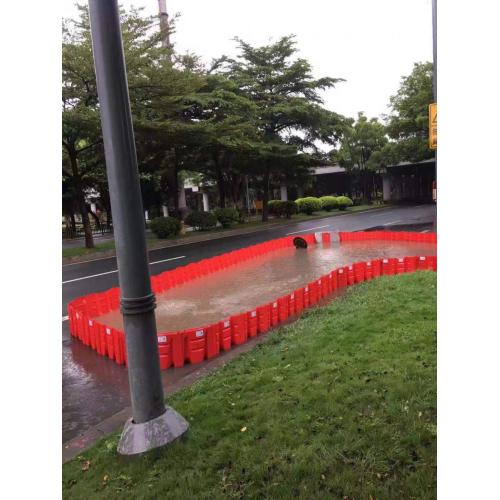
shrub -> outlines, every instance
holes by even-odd
[[[224,228],[228,228],[234,223],[239,222],[239,214],[237,210],[233,208],[219,208],[214,210],[214,214],[217,219]]]
[[[348,197],[344,196],[340,196],[336,198],[339,210],[344,210],[348,207],[353,205],[353,201]]]
[[[186,216],[185,222],[197,230],[205,231],[214,228],[217,224],[217,219],[214,214],[209,212],[193,211]]]
[[[285,216],[288,220],[293,214],[297,213],[297,205],[294,201],[276,200],[271,200],[268,202],[269,212],[277,217],[281,217]]]
[[[179,220],[175,218],[171,217],[156,217],[150,221],[150,227],[152,232],[157,235],[158,238],[169,238],[167,237],[178,235],[181,229],[181,224]]]
[[[319,199],[315,197],[307,197],[305,198],[300,198],[295,201],[297,205],[298,211],[310,215],[314,212],[321,210],[321,203]]]
[[[331,211],[337,208],[337,198],[336,198],[332,196],[324,196],[320,198],[319,198],[321,205],[322,209],[327,211]]]

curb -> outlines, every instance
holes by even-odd
[[[270,223],[266,228],[251,228],[247,230],[241,229],[230,230],[219,234],[210,234],[191,237],[185,239],[171,240],[168,243],[150,246],[146,249],[148,253],[152,251],[181,246],[202,242],[220,239],[228,237],[237,236],[262,232],[280,227],[287,227],[310,221],[328,219],[332,217],[339,217],[383,210],[392,209],[392,205],[375,208],[371,208],[354,212],[341,213],[337,214],[313,218],[302,221],[295,221],[288,223]],[[117,257],[114,249],[109,251],[99,252],[94,255],[95,258],[85,259],[77,256],[62,258],[62,265],[80,264]]]

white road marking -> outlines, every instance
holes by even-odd
[[[66,316],[62,317],[62,322],[67,321],[69,318],[69,316]]]
[[[70,280],[64,281],[63,280],[62,284],[65,284],[73,282],[100,276],[109,274],[116,273],[119,271],[117,270],[118,269],[106,272],[78,278]],[[156,264],[161,262],[165,262],[184,258],[187,256],[180,256],[178,257],[177,257],[166,259],[159,261],[151,262],[150,265]]]
[[[175,260],[184,258],[187,256],[180,256],[178,257],[170,258],[157,261],[152,262],[148,263],[151,265],[160,263]]]
[[[430,229],[425,229],[427,230],[422,230],[421,233],[426,233],[430,231]]]
[[[323,225],[325,226],[320,226],[306,229],[294,232],[287,233],[286,235],[291,235],[300,233],[305,232],[311,231],[315,229],[319,229],[328,227],[331,225]]]
[[[389,225],[394,225],[394,224],[402,222],[402,220],[395,220],[397,221],[392,221],[388,223],[382,225],[386,226]]]

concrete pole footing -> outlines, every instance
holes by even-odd
[[[189,426],[188,422],[178,413],[172,408],[166,405],[166,411],[161,415],[153,419],[143,423],[137,424],[130,418],[125,424],[117,449],[118,453],[122,455],[136,455],[169,444],[181,436],[188,430]]]

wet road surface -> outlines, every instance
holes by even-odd
[[[66,442],[124,408],[130,405],[127,369],[99,355],[70,336],[67,321],[62,322],[63,413],[62,441]],[[421,205],[414,207],[393,207],[383,210],[303,222],[290,226],[263,230],[255,233],[184,245],[149,252],[151,274],[159,274],[163,271],[236,249],[294,233],[299,234],[311,231],[353,231],[382,226],[389,230],[400,228],[402,224],[415,225],[427,224],[427,226],[414,226],[416,230],[431,230],[436,219],[436,205]],[[62,310],[63,318],[67,313],[67,304],[73,299],[89,293],[103,291],[118,285],[115,257],[79,264],[66,265],[62,267],[63,285]],[[168,260],[181,256],[177,260]],[[337,267],[334,263],[331,268]]]

